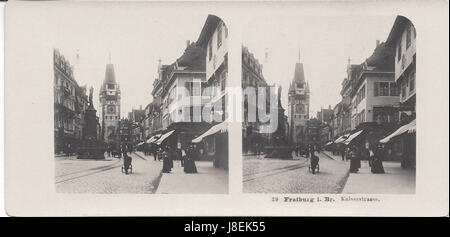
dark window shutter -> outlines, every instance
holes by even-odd
[[[378,90],[379,84],[378,82],[374,82],[374,96],[378,96],[378,92],[379,88]]]

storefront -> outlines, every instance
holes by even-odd
[[[414,168],[415,170],[416,164],[416,120],[414,119],[413,121],[407,124],[402,126],[392,133],[379,141],[383,143],[388,151],[388,154],[393,157],[397,157],[401,162],[401,166],[404,168]]]
[[[212,126],[209,130],[192,140],[192,143],[196,144],[196,146],[200,147],[203,151],[205,158],[213,161],[214,167],[228,169],[228,124],[225,122]]]

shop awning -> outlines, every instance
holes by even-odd
[[[145,143],[143,142],[141,142],[136,145],[139,146]]]
[[[192,140],[192,143],[198,143],[202,141],[202,139],[208,136],[218,133],[222,133],[227,132],[228,126],[229,125],[225,122],[222,122],[222,123],[215,125],[208,130],[204,133],[198,137]]]
[[[155,135],[149,138],[146,142],[147,143],[153,143],[158,140],[158,139],[160,136],[160,134],[156,135]]]
[[[416,131],[416,119],[415,121],[414,119],[413,124],[412,123],[408,129],[408,133],[415,133]]]
[[[173,131],[170,131],[162,135],[155,143],[158,145],[159,145],[175,131],[176,130],[171,130]]]
[[[347,135],[343,135],[339,137],[339,138],[334,141],[334,143],[341,143],[345,141],[349,136],[349,134],[345,134]]]
[[[360,135],[363,131],[364,130],[361,130],[357,132],[350,135],[344,142],[344,144],[348,145],[351,141]]]
[[[405,125],[401,127],[391,134],[384,138],[380,140],[380,143],[386,143],[390,141],[393,138],[406,132],[410,133],[414,133],[416,130],[416,120],[414,120],[408,124]]]
[[[330,142],[326,143],[325,146],[328,146],[332,144],[331,140]]]

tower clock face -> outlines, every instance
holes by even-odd
[[[110,114],[114,114],[116,110],[115,107],[116,106],[111,105],[107,107],[107,112]]]

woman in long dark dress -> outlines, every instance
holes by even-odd
[[[188,149],[186,159],[184,163],[184,172],[187,173],[197,173],[197,169],[195,163],[195,153],[193,148],[192,147]]]
[[[350,155],[350,172],[352,173],[356,173],[360,170],[359,169],[361,166],[359,154],[357,149],[356,146],[354,146],[351,148]]]
[[[169,173],[171,172],[171,168],[172,168],[170,165],[169,159],[170,159],[169,151],[167,149],[162,152],[163,163],[163,167],[162,172],[165,173]]]
[[[375,150],[373,159],[372,160],[371,172],[375,174],[384,173],[385,173],[384,168],[382,164],[382,160],[384,155],[384,150],[381,145],[378,145],[378,146]]]

